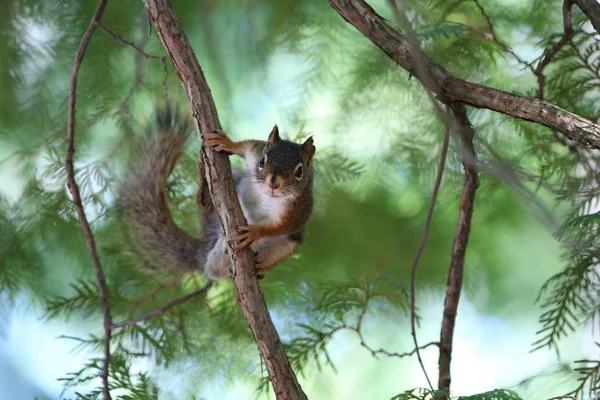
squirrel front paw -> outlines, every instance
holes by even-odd
[[[259,228],[255,226],[243,226],[238,228],[237,227],[237,232],[241,234],[232,238],[230,242],[234,245],[234,250],[237,251],[242,249],[250,245],[252,247],[261,237]],[[240,242],[236,245],[233,243]]]
[[[236,143],[231,140],[224,131],[220,130],[216,130],[211,133],[203,133],[204,141],[205,146],[211,148],[215,151],[221,151],[231,153],[236,149]]]

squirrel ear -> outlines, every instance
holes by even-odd
[[[279,131],[277,125],[275,125],[272,130],[267,141],[268,145],[271,145],[280,141]]]
[[[308,159],[309,164],[316,151],[316,147],[313,144],[313,139],[311,135],[302,145],[303,150]]]

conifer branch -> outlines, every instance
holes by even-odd
[[[527,97],[462,80],[454,76],[418,49],[412,49],[408,40],[399,32],[393,28],[366,3],[361,0],[329,0],[330,4],[344,19],[355,27],[399,65],[418,78],[426,86],[437,95],[442,102],[459,102],[476,107],[490,109],[520,119],[535,122],[560,132],[567,137],[583,145],[600,149],[600,126],[580,116],[562,109],[555,105],[543,100]],[[435,85],[430,85],[422,79],[423,74],[418,72],[417,58],[424,58],[430,76],[434,79]]]
[[[114,329],[122,328],[135,325],[141,322],[151,318],[162,314],[169,310],[190,300],[205,293],[209,290],[213,283],[214,282],[209,282],[204,286],[200,289],[196,291],[172,301],[165,305],[146,314],[142,316],[125,321],[117,323],[112,324],[111,328]]]
[[[261,356],[265,361],[273,387],[277,399],[307,399],[291,367],[278,334],[271,319],[253,269],[253,258],[249,249],[244,249],[235,253],[228,245],[228,253],[231,259],[238,301],[248,321],[249,326],[257,343]],[[147,12],[156,29],[158,36],[170,57],[188,98],[196,126],[199,134],[221,128],[216,108],[204,75],[185,33],[171,7],[169,0],[143,0]],[[226,241],[230,241],[237,227],[247,224],[238,201],[233,183],[228,155],[216,153],[202,146],[200,154],[213,203],[222,223]]]
[[[464,264],[470,231],[476,193],[479,183],[476,165],[477,156],[474,149],[473,142],[475,132],[468,118],[464,104],[450,104],[460,133],[463,154],[463,163],[465,174],[459,212],[458,226],[453,246],[451,264],[449,269],[440,340],[439,372],[438,385],[438,391],[449,393],[451,380],[450,369],[453,337],[458,305],[462,288]],[[445,396],[441,397],[446,400]]]
[[[65,162],[69,189],[73,198],[82,229],[87,242],[96,276],[103,317],[104,333],[104,360],[101,372],[101,377],[103,385],[102,390],[104,400],[111,400],[108,380],[110,356],[111,322],[110,306],[108,300],[108,290],[104,274],[91,229],[85,213],[75,176],[73,158],[75,150],[74,145],[77,85],[78,81],[78,74],[90,40],[104,12],[108,0],[99,0],[97,7],[87,28],[80,42],[74,61],[71,75],[68,108],[67,143],[66,158]]]
[[[358,318],[356,326],[351,326],[344,324],[336,330],[346,328],[356,332],[360,340],[360,345],[369,351],[373,357],[377,357],[378,354],[382,354],[392,358],[392,357],[403,358],[416,354],[427,380],[431,386],[428,375],[425,369],[420,355],[420,351],[431,346],[440,346],[440,342],[431,342],[421,346],[420,347],[416,341],[416,334],[413,336],[415,344],[414,349],[410,351],[401,353],[395,352],[390,352],[382,348],[376,350],[366,343],[362,330],[362,325],[367,309],[367,304],[365,306]],[[413,297],[410,304],[411,310],[411,319],[414,311],[414,297]],[[369,298],[367,297],[365,302],[368,303]],[[364,294],[368,296],[368,293]]]
[[[544,95],[545,77],[543,73],[544,68],[549,64],[556,55],[566,44],[570,42],[573,36],[574,32],[572,25],[572,0],[564,0],[563,7],[563,18],[564,32],[560,40],[555,44],[544,52],[541,60],[535,68],[534,73],[538,80],[538,86],[537,99],[544,99]]]
[[[138,46],[134,43],[123,38],[119,35],[113,32],[98,21],[96,24],[98,28],[107,34],[111,37],[119,42],[124,45],[132,48],[139,54],[144,57],[148,59],[156,59],[161,61],[165,66],[166,60],[166,56],[159,56],[151,55],[145,52]]]
[[[150,300],[154,300],[159,293],[168,288],[172,288],[176,286],[180,283],[183,278],[183,274],[171,281],[167,283],[163,283],[159,285],[149,294],[142,297],[135,301],[132,308],[129,313],[131,317],[139,307],[146,302]]]
[[[505,43],[499,39],[495,31],[495,29],[491,19],[481,4],[479,0],[473,0],[473,1],[479,10],[486,21],[490,31],[489,38],[497,44],[503,51],[512,55],[519,63],[530,69],[535,75],[535,71],[531,64],[525,61],[519,56]],[[473,31],[477,32],[477,29],[472,28]]]
[[[596,31],[596,32],[600,34],[600,3],[596,0],[572,0],[582,11],[589,19]]]
[[[168,70],[165,56],[157,56],[148,54],[139,46],[134,43],[123,38],[119,35],[113,32],[98,21],[96,26],[111,37],[116,40],[122,44],[130,47],[134,49],[137,53],[147,59],[156,59],[161,61],[164,70],[165,76],[163,81],[163,85],[165,89],[165,98],[167,95],[167,88]]]

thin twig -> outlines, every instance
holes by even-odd
[[[570,42],[573,36],[574,32],[572,25],[572,0],[564,0],[563,7],[563,18],[564,32],[560,40],[553,46],[544,53],[543,57],[536,67],[534,73],[538,79],[538,91],[536,97],[539,99],[544,99],[545,76],[543,74],[544,69],[552,60],[556,55],[566,44]]]
[[[530,69],[535,75],[536,73],[531,63],[529,63],[516,54],[507,44],[500,40],[496,34],[494,26],[489,16],[479,1],[480,0],[472,0],[476,5],[485,19],[489,28],[491,37],[483,36],[490,39],[500,46],[503,51],[508,53],[512,55],[518,62]],[[477,32],[476,28],[471,28],[470,30]]]
[[[122,328],[135,325],[141,322],[164,313],[170,309],[186,302],[191,299],[196,297],[208,291],[214,282],[209,282],[204,286],[200,289],[187,295],[181,297],[165,305],[146,314],[136,318],[121,322],[110,325],[112,329]]]
[[[463,163],[465,174],[461,199],[458,225],[453,246],[451,264],[449,269],[440,340],[438,390],[449,394],[451,381],[450,370],[453,337],[458,306],[462,288],[464,265],[465,258],[471,226],[475,197],[479,182],[477,174],[476,164],[469,159],[478,159],[472,144],[475,132],[470,123],[464,105],[459,103],[451,103],[451,107],[461,136],[461,143],[464,153],[469,154],[469,158],[463,156]],[[446,400],[447,396],[443,394],[442,399]]]
[[[362,332],[362,323],[366,313],[367,313],[367,306],[365,303],[365,307],[361,312],[356,323],[356,326],[351,326],[344,324],[334,329],[329,335],[331,335],[344,328],[349,329],[357,333],[360,340],[360,345],[371,352],[372,357],[377,357],[377,354],[382,354],[391,357],[403,358],[411,356],[416,353],[428,383],[433,388],[430,381],[422,361],[420,351],[430,346],[440,346],[439,342],[431,342],[419,347],[415,340],[415,348],[410,351],[403,353],[390,352],[381,348],[377,350],[368,345]],[[366,300],[368,303],[368,298]]]
[[[435,204],[441,183],[444,167],[448,150],[450,128],[450,111],[446,105],[446,111],[444,119],[446,128],[440,160],[440,164],[433,192],[426,219],[423,236],[420,243],[411,268],[410,281],[410,310],[411,332],[415,348],[414,349],[420,366],[432,392],[434,389],[422,359],[416,333],[416,310],[415,289],[416,274],[419,261],[427,240]],[[437,86],[427,66],[415,32],[407,16],[399,7],[396,0],[390,0],[392,8],[398,21],[406,35],[412,50],[416,56],[415,61],[417,69],[424,80],[424,87],[427,94],[433,104],[437,114],[441,117],[444,113],[439,105],[434,99],[434,97],[429,88]]]
[[[360,343],[370,351],[374,357],[375,356],[380,353],[390,357],[405,358],[403,357],[411,356],[414,354],[431,346],[439,347],[439,342],[430,342],[422,346],[416,347],[411,351],[403,353],[389,352],[383,349],[374,350],[369,347],[364,343]]]
[[[448,150],[450,133],[450,109],[446,105],[446,121],[445,132],[436,179],[426,217],[423,235],[411,267],[410,280],[410,315],[411,333],[415,347],[417,357],[430,387],[433,388],[427,373],[419,351],[419,346],[416,333],[416,323],[415,284],[418,265],[428,237],[435,205],[441,184]]]
[[[510,54],[520,63],[524,65],[528,68],[533,72],[534,70],[533,66],[528,62],[524,60],[514,52],[510,46],[509,46],[501,40],[500,40],[495,31],[495,29],[491,19],[479,1],[480,0],[473,0],[476,5],[485,19],[490,30],[491,40],[500,46],[502,50]]]
[[[322,334],[323,340],[333,335],[340,330],[347,329],[355,332],[359,337],[360,341],[360,345],[369,351],[373,357],[377,357],[378,354],[382,354],[391,357],[402,358],[410,356],[416,353],[420,358],[419,351],[434,345],[439,347],[439,342],[431,342],[421,346],[415,345],[414,349],[408,352],[401,353],[395,352],[390,352],[382,348],[376,350],[367,344],[366,340],[364,337],[362,329],[364,319],[368,309],[368,304],[371,298],[371,295],[369,290],[369,286],[365,279],[364,299],[365,305],[358,317],[355,325],[348,325],[342,316],[342,324],[334,328],[330,331]],[[426,378],[429,379],[425,371],[424,371]],[[422,366],[422,361],[420,361],[420,362]]]
[[[166,56],[160,56],[150,55],[145,52],[139,47],[132,42],[127,40],[116,34],[109,29],[103,25],[98,21],[97,24],[98,28],[105,32],[114,39],[123,44],[132,47],[139,54],[148,59],[156,59],[161,61],[165,74],[163,84],[165,91],[165,97],[167,97],[168,91],[167,93],[168,88],[167,84],[168,74],[168,70],[166,60]]]
[[[106,33],[114,39],[123,44],[127,46],[131,47],[136,50],[139,54],[148,59],[154,59],[161,60],[164,64],[166,61],[166,56],[161,56],[151,55],[146,53],[139,47],[134,43],[123,38],[120,35],[116,34],[106,27],[99,22],[96,23],[97,27],[101,30]]]
[[[100,21],[108,0],[100,0],[90,22],[82,38],[74,61],[71,75],[68,108],[67,143],[66,158],[65,162],[66,166],[68,184],[88,247],[91,255],[93,265],[96,275],[104,323],[104,362],[101,373],[103,397],[106,400],[111,400],[108,381],[109,371],[110,355],[111,321],[110,306],[108,300],[108,291],[104,274],[97,251],[93,235],[84,210],[78,186],[75,179],[73,156],[75,151],[74,146],[77,82],[79,70],[92,35]]]
[[[145,302],[149,300],[154,300],[158,294],[165,289],[176,286],[180,283],[183,278],[183,275],[181,275],[174,280],[170,282],[161,284],[157,286],[155,290],[154,290],[149,294],[142,297],[135,302],[130,312],[130,316],[135,313],[136,310]]]

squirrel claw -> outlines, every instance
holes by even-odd
[[[263,264],[263,258],[260,256],[255,252],[253,257],[255,274],[259,280],[264,278],[265,276],[265,268]]]
[[[216,130],[211,133],[203,133],[202,135],[204,138],[204,146],[211,148],[215,151],[221,151],[230,152],[234,147],[234,143],[227,135],[224,131]]]
[[[260,232],[252,226],[244,226],[236,228],[236,231],[241,234],[230,239],[231,244],[238,242],[241,242],[234,246],[234,251],[238,251],[250,245],[252,246],[260,237]]]
[[[252,240],[249,238],[245,238],[244,240],[240,239],[237,239],[241,237],[237,237],[231,240],[233,241],[230,242],[235,242],[239,240],[243,240],[238,244],[234,246],[234,250],[237,251],[241,250],[246,247],[252,243]]]

